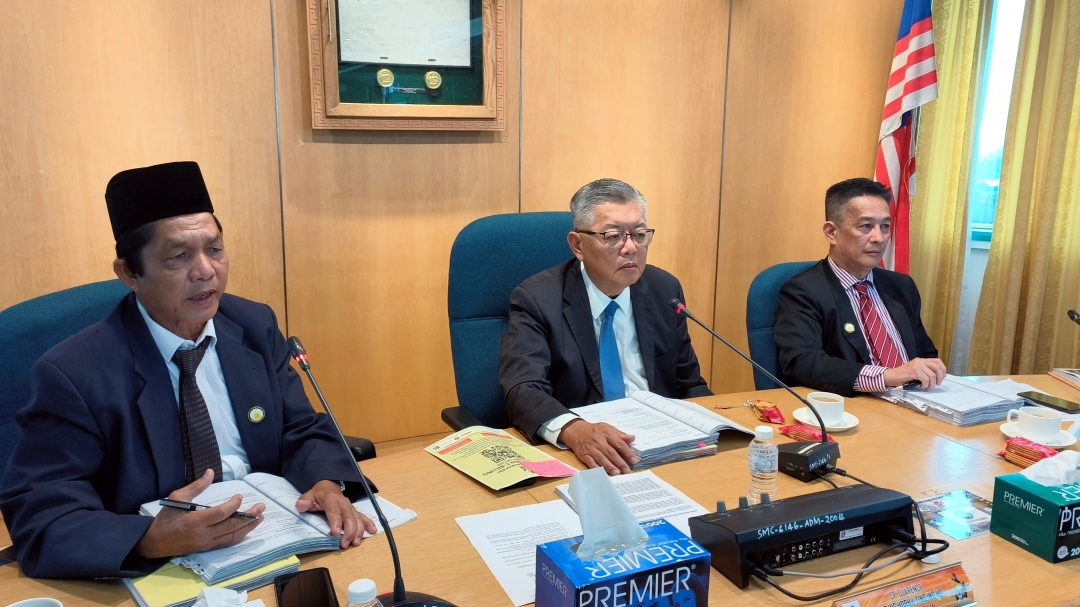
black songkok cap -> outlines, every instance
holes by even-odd
[[[115,175],[108,183],[105,197],[115,240],[130,231],[155,221],[185,215],[214,211],[209,195],[198,164],[192,161],[183,161],[127,170]]]

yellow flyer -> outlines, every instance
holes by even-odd
[[[576,470],[551,457],[502,430],[479,426],[473,426],[455,433],[429,446],[424,450],[492,489],[498,490],[532,483],[536,477],[563,477],[575,474]]]

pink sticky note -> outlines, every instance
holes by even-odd
[[[578,471],[557,460],[553,459],[539,462],[527,461],[520,461],[519,463],[526,468],[542,477],[565,477],[573,475]]]

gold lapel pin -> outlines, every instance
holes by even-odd
[[[851,323],[846,323],[844,326],[844,331],[849,334],[851,334],[855,332],[855,328],[853,324]]]
[[[259,423],[265,419],[265,410],[261,407],[255,406],[250,409],[248,413],[248,419],[253,423]]]

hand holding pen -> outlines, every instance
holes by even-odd
[[[214,477],[213,470],[207,470],[202,477],[192,483],[173,492],[162,502],[163,508],[154,518],[134,548],[134,554],[146,559],[164,558],[209,550],[235,544],[248,535],[263,520],[264,504],[256,504],[245,512],[239,512],[242,502],[241,496],[237,495],[223,503],[210,508],[191,502],[209,487]]]

